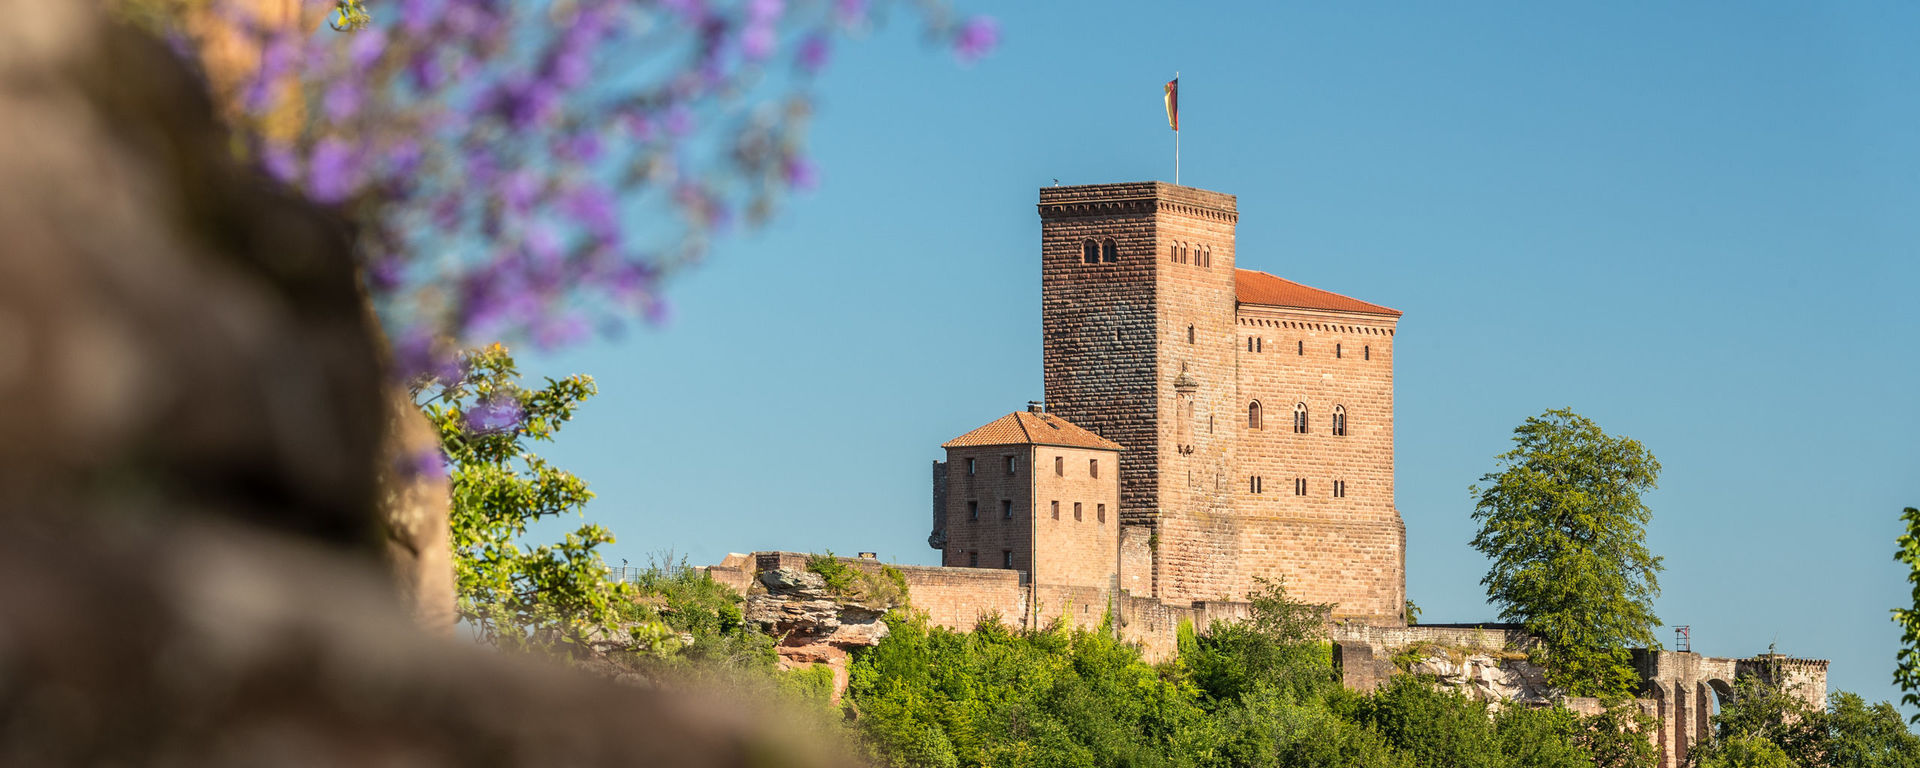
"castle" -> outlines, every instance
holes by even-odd
[[[1405,622],[1404,528],[1394,503],[1392,343],[1399,311],[1236,267],[1236,200],[1230,195],[1156,182],[1042,188],[1040,196],[1045,412],[1013,413],[945,444],[949,460],[935,464],[934,544],[949,567],[996,567],[1028,572],[1036,583],[1108,588],[1173,604],[1241,599],[1263,579],[1284,581],[1295,599],[1333,605],[1333,617],[1386,625]]]
[[[1059,623],[1089,629],[1105,625],[1155,662],[1176,653],[1178,628],[1246,619],[1259,580],[1283,581],[1292,600],[1329,605],[1334,656],[1345,686],[1366,691],[1403,670],[1394,657],[1422,656],[1414,668],[1484,697],[1535,703],[1551,700],[1537,668],[1513,656],[1539,642],[1518,625],[1407,625],[1404,528],[1394,500],[1393,343],[1400,311],[1235,266],[1236,199],[1231,195],[1157,182],[1045,187],[1040,192],[1044,399],[943,443],[946,460],[933,462],[931,546],[942,551],[942,566],[892,566],[907,584],[912,605],[936,625],[965,631],[985,620],[1033,629]],[[1635,650],[1632,661],[1643,683],[1637,704],[1661,723],[1648,736],[1660,751],[1662,768],[1682,766],[1692,745],[1708,737],[1713,708],[1730,700],[1733,680],[1750,675],[1789,685],[1815,707],[1825,704],[1827,662],[1767,654],[1743,659],[1705,657],[1684,648]],[[748,595],[759,575],[806,570],[809,556],[789,551],[731,555],[706,573]],[[845,684],[844,629],[783,639],[782,658],[834,666],[837,687]],[[845,562],[873,572],[882,567],[871,552]],[[1596,711],[1597,700],[1565,699],[1575,711]],[[877,642],[876,635],[853,632],[854,644]]]

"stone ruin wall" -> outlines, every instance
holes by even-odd
[[[1188,606],[1169,605],[1150,597],[1140,597],[1096,587],[1028,583],[1020,570],[893,565],[907,582],[911,607],[925,613],[930,624],[956,631],[972,631],[983,618],[994,617],[1012,629],[1040,629],[1064,621],[1078,629],[1095,630],[1110,614],[1123,640],[1140,645],[1145,660],[1155,663],[1173,658],[1177,650],[1177,631],[1182,620],[1202,631],[1220,621],[1240,621],[1250,616],[1250,603],[1226,601],[1197,601]],[[782,569],[805,570],[810,554],[790,552],[763,552],[750,555],[730,554],[721,564],[704,567],[705,574],[743,595],[748,594],[757,573]],[[837,558],[849,566],[876,575],[884,564],[866,558]],[[1135,548],[1143,548],[1146,542],[1136,539]]]

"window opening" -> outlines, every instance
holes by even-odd
[[[1060,519],[1060,502],[1056,500],[1051,502],[1051,519],[1056,520]]]
[[[1307,407],[1304,403],[1297,403],[1295,408],[1294,419],[1294,432],[1304,434],[1309,432],[1309,413]]]
[[[1083,242],[1082,253],[1083,263],[1090,264],[1096,264],[1099,260],[1099,246],[1093,239],[1088,239]]]
[[[1001,504],[1002,504],[1003,519],[1013,519],[1013,510],[1011,500],[1002,500]]]
[[[1117,243],[1113,238],[1108,238],[1102,243],[1101,258],[1102,261],[1108,263],[1116,263],[1118,259]]]
[[[1008,569],[1014,568],[1014,556],[1012,551],[1008,550],[1003,550],[1003,557],[1004,567]]]
[[[1255,430],[1262,429],[1261,406],[1257,400],[1250,403],[1248,410],[1248,428]]]
[[[1089,459],[1089,476],[1093,478],[1099,478],[1099,465],[1097,459]]]
[[[1096,505],[1097,522],[1104,523],[1106,520],[1106,507],[1104,503]]]
[[[1307,495],[1307,479],[1303,478],[1297,478],[1295,481],[1295,495],[1299,496],[1303,496]]]
[[[1336,436],[1347,436],[1347,415],[1346,410],[1343,405],[1335,405],[1332,417],[1332,434]]]
[[[1082,520],[1082,502],[1075,502],[1073,505],[1074,520],[1077,522]]]
[[[1054,469],[1055,467],[1056,476],[1064,476],[1064,458],[1056,455]]]
[[[969,520],[978,520],[978,501],[969,501],[968,504]]]

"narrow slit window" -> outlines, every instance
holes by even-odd
[[[1096,505],[1096,512],[1097,522],[1102,523],[1106,522],[1106,505],[1103,503]]]
[[[1007,474],[1012,475],[1017,473],[1017,457],[1010,455],[1005,457],[1006,469]]]
[[[1056,476],[1064,476],[1064,458],[1060,456],[1056,456],[1054,466]]]
[[[1343,357],[1342,349],[1342,345],[1336,342],[1336,358],[1338,359]]]
[[[1056,520],[1060,519],[1060,502],[1056,500],[1051,502],[1051,519]]]
[[[1304,342],[1305,341],[1301,340],[1297,342],[1297,354],[1304,357]]]
[[[1295,495],[1299,496],[1303,496],[1307,495],[1307,479],[1303,478],[1297,478],[1295,481]]]
[[[973,458],[968,458],[965,465],[966,469],[966,474],[970,477],[975,475],[976,471],[976,460]]]
[[[1003,564],[1006,569],[1010,569],[1014,568],[1014,553],[1009,550],[1003,550]]]
[[[1187,343],[1191,344],[1195,343],[1196,334],[1194,325],[1190,324],[1187,328]]]
[[[969,520],[978,520],[978,501],[968,501],[968,506]]]
[[[1370,361],[1370,345],[1366,345],[1368,346],[1363,346],[1363,359]]]
[[[1074,520],[1077,522],[1082,520],[1082,502],[1075,502],[1073,505],[1073,512]]]
[[[1002,500],[1002,515],[1003,519],[1013,519],[1013,505],[1011,500]]]
[[[1089,477],[1094,478],[1099,478],[1099,463],[1097,459],[1089,459]]]
[[[1343,480],[1336,480],[1332,482],[1332,495],[1337,498],[1344,498],[1346,495],[1346,482]]]
[[[1255,339],[1255,352],[1263,352],[1264,342],[1263,336]]]

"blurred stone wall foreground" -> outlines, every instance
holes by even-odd
[[[634,689],[433,636],[415,626],[382,568],[378,479],[385,408],[372,334],[353,280],[347,225],[238,164],[199,81],[157,42],[106,22],[93,2],[0,1],[0,207],[0,586],[0,765],[823,765],[840,763],[818,740],[791,733],[753,708],[684,693]]]

